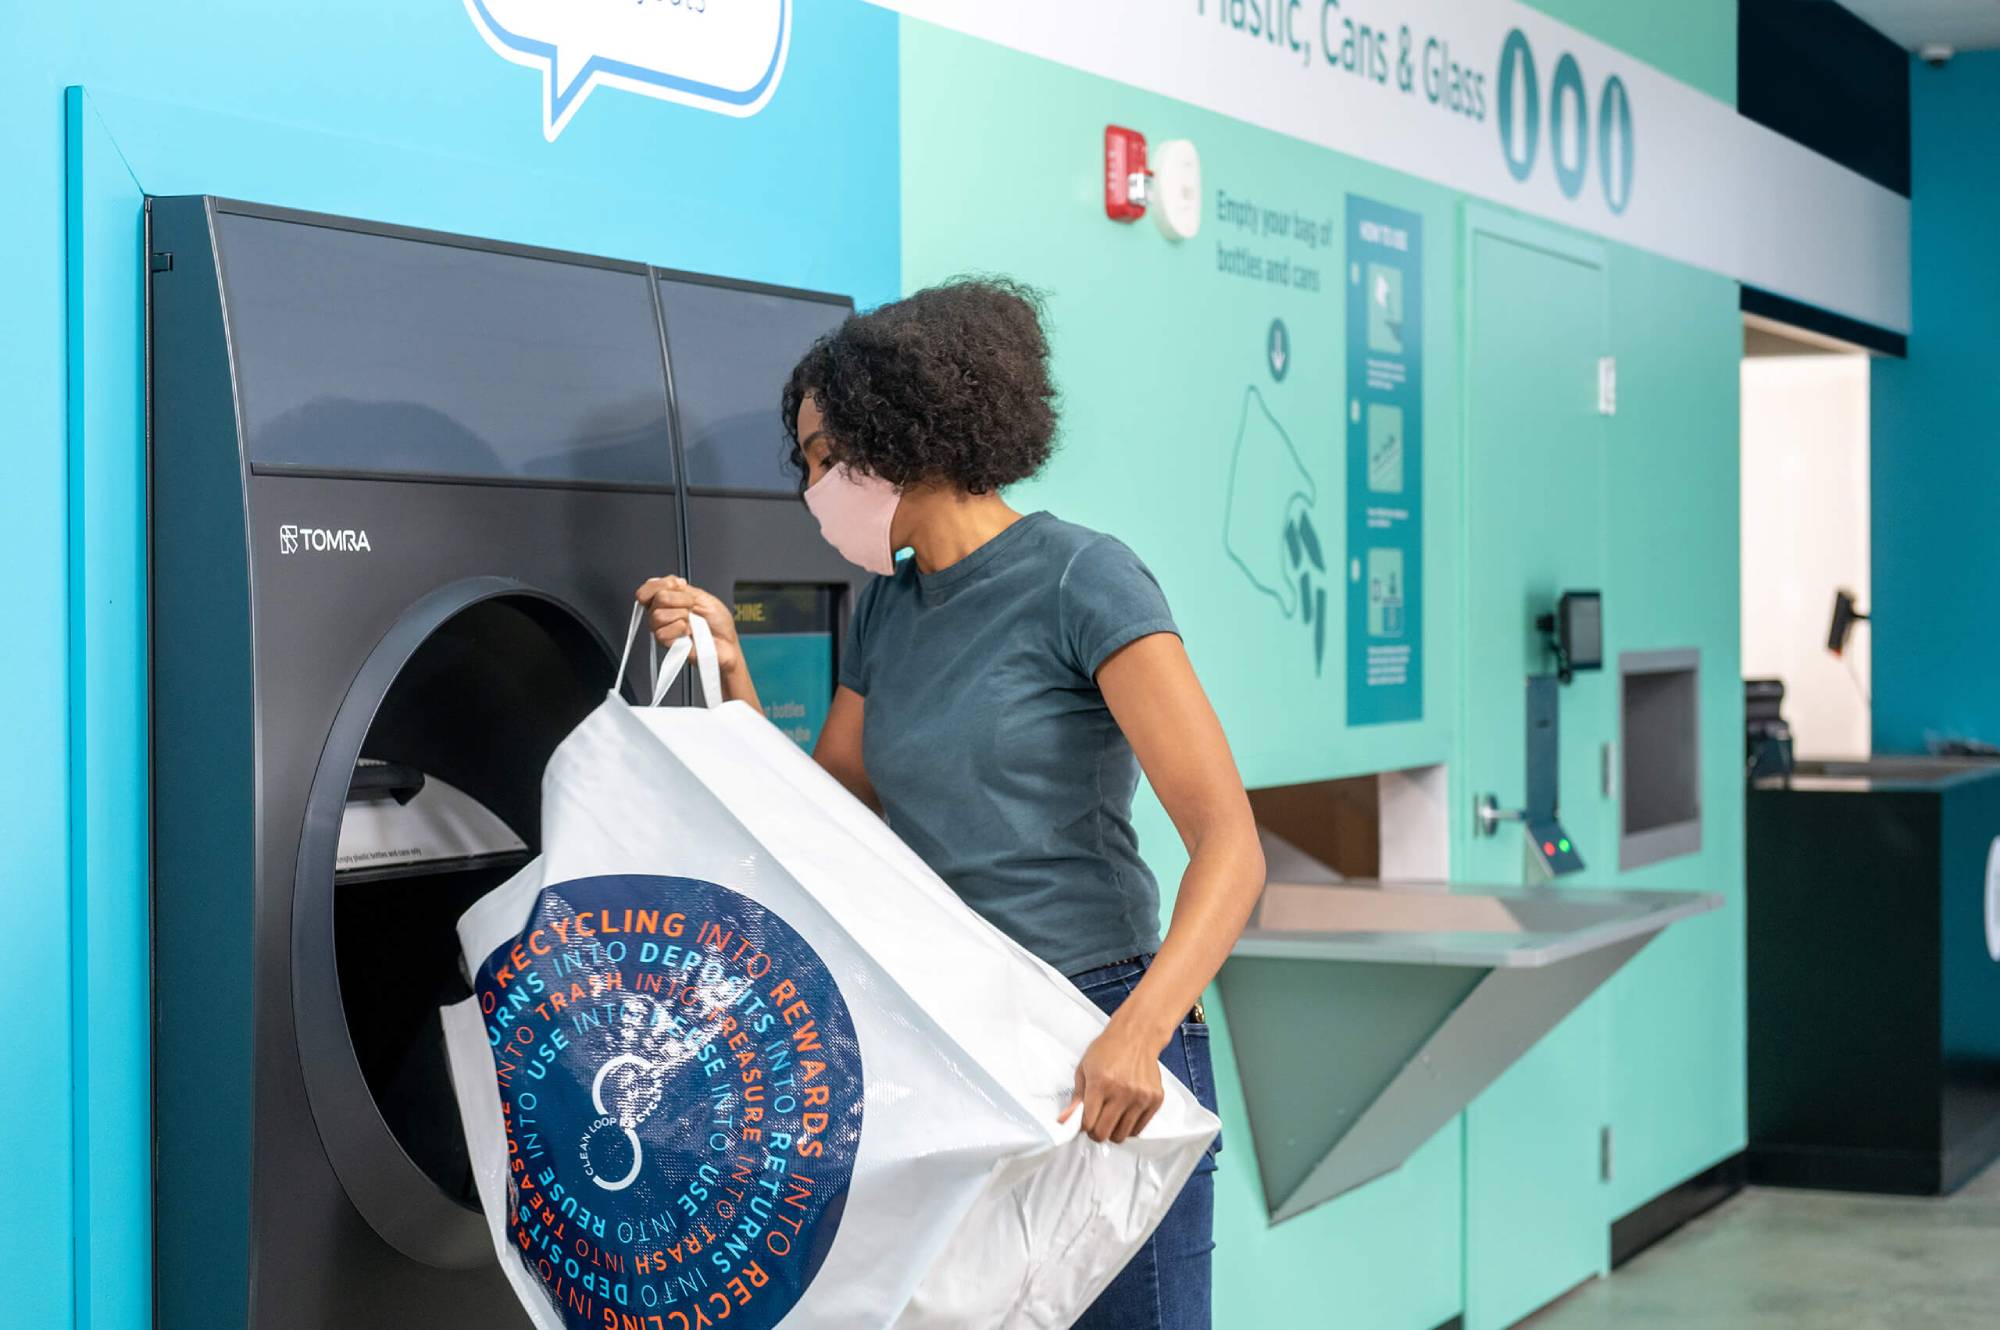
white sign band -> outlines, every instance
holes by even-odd
[[[1119,0],[1009,0],[1005,5],[952,0],[870,0],[899,13],[1196,106],[1721,274],[1899,333],[1909,331],[1909,200],[1738,114],[1733,108],[1515,0]],[[1160,136],[1184,134],[1182,126],[1160,125]]]

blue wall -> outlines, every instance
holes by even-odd
[[[5,567],[7,643],[0,657],[0,695],[10,699],[5,763],[0,763],[0,821],[6,844],[0,899],[8,926],[30,949],[0,971],[0,1006],[15,1015],[0,1069],[0,1140],[17,1143],[0,1210],[0,1267],[10,1272],[1,1319],[23,1326],[65,1326],[73,1295],[71,1187],[69,893],[65,391],[64,319],[63,96],[58,73],[75,47],[74,20],[67,5],[4,4],[0,10],[0,177],[9,183],[9,206],[0,210],[0,251],[11,256],[0,328],[0,401],[7,403],[0,439],[6,458],[0,490],[0,567]]]
[[[2000,618],[1992,610],[2000,584],[2000,427],[2000,254],[1992,232],[2000,211],[2000,167],[1995,167],[1995,108],[2000,106],[2000,51],[1962,54],[1938,71],[1920,65],[1912,71],[1913,188],[1912,192],[1913,326],[1907,362],[1876,361],[1872,389],[1872,607],[1874,745],[1878,751],[1920,750],[1928,733],[1949,733],[2000,742]]]
[[[385,0],[271,6],[256,0],[95,0],[89,5],[0,4],[0,170],[12,205],[0,212],[0,243],[11,259],[0,331],[0,401],[6,402],[0,545],[9,596],[0,680],[11,703],[0,793],[8,845],[0,898],[18,945],[0,983],[11,1021],[0,1071],[0,1137],[16,1146],[0,1204],[1,1326],[135,1328],[147,1324],[150,1279],[146,848],[140,225],[143,193],[210,193],[851,293],[864,306],[900,291],[899,120],[895,78],[855,76],[897,68],[898,19],[859,0],[820,0],[797,11],[783,81],[762,114],[742,120],[600,88],[553,143],[544,137],[540,72],[498,58],[457,3],[409,6]]]

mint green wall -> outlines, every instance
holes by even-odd
[[[1622,651],[1700,647],[1701,777],[1704,820],[1701,852],[1609,878],[1613,886],[1698,888],[1727,894],[1726,909],[1668,929],[1606,987],[1612,1013],[1606,1051],[1610,1121],[1616,1131],[1614,1176],[1607,1190],[1607,1215],[1614,1218],[1746,1144],[1744,1062],[1742,699],[1739,639],[1739,387],[1741,331],[1737,283],[1617,246],[1610,250],[1611,347],[1618,358],[1618,414],[1610,421],[1605,456],[1606,659]]]
[[[1454,196],[1216,116],[913,22],[903,29],[904,282],[909,289],[969,268],[1012,273],[1045,289],[1064,399],[1062,450],[1044,478],[1009,497],[1125,537],[1161,578],[1251,785],[1268,785],[1447,759],[1450,750],[1447,697],[1453,692],[1457,466],[1450,268]],[[1334,561],[1343,532],[1344,194],[1352,189],[1424,212],[1428,253],[1424,317],[1434,332],[1427,362],[1426,526],[1428,694],[1439,703],[1423,723],[1350,732],[1343,723],[1342,639],[1330,636],[1323,675],[1315,679],[1308,632],[1252,588],[1223,550],[1220,515],[1246,388],[1254,384],[1310,469]],[[1217,1325],[1339,1324],[1428,1330],[1459,1312],[1459,1133],[1449,1128],[1406,1168],[1336,1204],[1268,1231],[1229,1048],[1225,1012],[1217,1029],[1225,1144],[1218,1191]],[[1171,247],[1149,221],[1118,227],[1103,217],[1096,155],[1107,120],[1143,126],[1152,139],[1190,135],[1204,152],[1205,185],[1332,219],[1335,245],[1318,256],[1328,287],[1317,295],[1266,287],[1216,273],[1213,217],[1196,243]],[[1143,810],[1142,838],[1169,891],[1185,861],[1165,818],[1154,804]],[[1274,315],[1286,320],[1294,359],[1283,384],[1265,366],[1265,334]]]
[[[1639,56],[1658,69],[1734,107],[1737,100],[1737,0],[1680,0],[1676,3],[1645,3],[1634,0],[1525,0],[1531,7],[1572,26],[1618,49]]]
[[[1246,391],[1254,386],[1311,471],[1321,532],[1334,549],[1344,529],[1344,195],[1356,190],[1425,215],[1426,429],[1425,625],[1428,696],[1444,699],[1457,675],[1452,609],[1457,597],[1455,304],[1451,271],[1455,194],[1221,117],[911,21],[902,65],[905,288],[913,288],[967,269],[1011,273],[1044,289],[1065,398],[1060,453],[1045,477],[1017,491],[1017,503],[1059,505],[1066,517],[1124,534],[1173,593],[1191,653],[1204,673],[1249,784],[1269,785],[1441,761],[1449,754],[1448,714],[1434,705],[1421,723],[1350,730],[1343,724],[1344,657],[1339,636],[1330,633],[1322,673],[1315,677],[1309,630],[1256,592],[1223,547],[1221,513]],[[1216,272],[1217,238],[1239,242],[1209,215],[1196,242],[1171,246],[1150,222],[1118,226],[1103,215],[1097,161],[1106,122],[1141,124],[1151,140],[1192,136],[1204,156],[1204,187],[1332,220],[1334,244],[1311,258],[1327,288],[1310,295]],[[1292,363],[1282,384],[1265,367],[1265,337],[1274,316],[1289,327]],[[1310,256],[1248,235],[1252,250]]]
[[[1450,762],[1454,862],[1466,859],[1471,794],[1463,765],[1474,726],[1519,729],[1521,714],[1467,716],[1463,710],[1465,538],[1460,195],[1420,181],[1126,87],[909,21],[902,36],[904,286],[911,289],[965,270],[1008,272],[1046,291],[1064,403],[1063,447],[1046,474],[1010,497],[1125,537],[1160,575],[1251,786],[1434,763]],[[1610,347],[1620,361],[1620,413],[1605,425],[1600,549],[1609,651],[1692,646],[1703,649],[1703,850],[1630,876],[1630,883],[1723,891],[1729,909],[1674,930],[1639,956],[1578,1018],[1601,1031],[1601,1093],[1618,1160],[1589,1217],[1607,1254],[1609,1221],[1743,1146],[1736,430],[1739,329],[1735,283],[1614,245],[1604,245]],[[1420,724],[1346,727],[1341,618],[1334,618],[1323,671],[1316,676],[1302,626],[1253,589],[1223,548],[1221,525],[1245,389],[1254,386],[1308,468],[1335,562],[1344,543],[1344,196],[1352,191],[1421,213],[1424,219],[1426,712]],[[1470,1330],[1482,1330],[1481,1308],[1464,1306],[1464,1130],[1449,1127],[1401,1171],[1275,1230],[1266,1227],[1223,1012],[1217,1042],[1226,1146],[1218,1193],[1217,1324],[1317,1324],[1423,1330],[1468,1309]],[[1210,208],[1195,242],[1170,245],[1148,221],[1122,227],[1103,218],[1098,160],[1103,127],[1113,121],[1199,145]],[[1219,273],[1217,245],[1240,243],[1214,216],[1217,191],[1333,221],[1333,245],[1312,255],[1245,236],[1240,242],[1319,266],[1328,280],[1316,295]],[[1167,819],[1150,803],[1140,814],[1147,853],[1169,891],[1185,861]],[[1530,1095],[1498,1107],[1481,1134],[1496,1143],[1530,1129],[1548,1104]],[[1264,339],[1273,316],[1286,321],[1295,359],[1281,384],[1267,370]],[[1593,854],[1592,885],[1626,885],[1609,843]],[[1610,740],[1615,699],[1597,719]]]

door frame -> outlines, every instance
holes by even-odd
[[[1465,564],[1458,586],[1458,621],[1469,634],[1458,652],[1457,702],[1459,719],[1455,787],[1451,789],[1453,863],[1471,865],[1473,830],[1472,805],[1482,778],[1473,768],[1473,680],[1479,664],[1470,634],[1476,585],[1472,523],[1478,431],[1475,426],[1475,272],[1477,241],[1489,237],[1596,270],[1598,277],[1598,343],[1611,353],[1611,302],[1609,249],[1605,244],[1556,225],[1486,203],[1468,200],[1461,203],[1457,254],[1459,301],[1456,348],[1460,375],[1460,464],[1457,523]],[[1473,1151],[1472,1115],[1477,1099],[1460,1115],[1461,1151],[1461,1303],[1467,1324],[1478,1329],[1482,1312],[1473,1285]],[[1604,1243],[1596,1274],[1609,1271],[1609,1215],[1589,1215],[1586,1222],[1603,1225]],[[1598,1056],[1600,1093],[1604,1090],[1602,1048]],[[1569,1290],[1550,1289],[1543,1306]],[[1602,503],[1605,481],[1600,467],[1597,499]],[[1599,1017],[1599,1044],[1605,1035],[1605,1024]]]

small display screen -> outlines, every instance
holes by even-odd
[[[781,421],[782,392],[794,365],[816,339],[839,325],[852,310],[845,300],[788,294],[666,277],[658,284],[675,380],[687,484],[693,487],[778,495],[796,494],[798,481],[786,463],[791,448]]]
[[[1601,601],[1597,593],[1569,593],[1561,598],[1564,638],[1571,668],[1577,670],[1600,669],[1603,663]]]
[[[767,718],[809,753],[813,749],[826,719],[835,686],[838,616],[843,588],[838,585],[738,583],[734,592],[736,625],[744,657]]]

